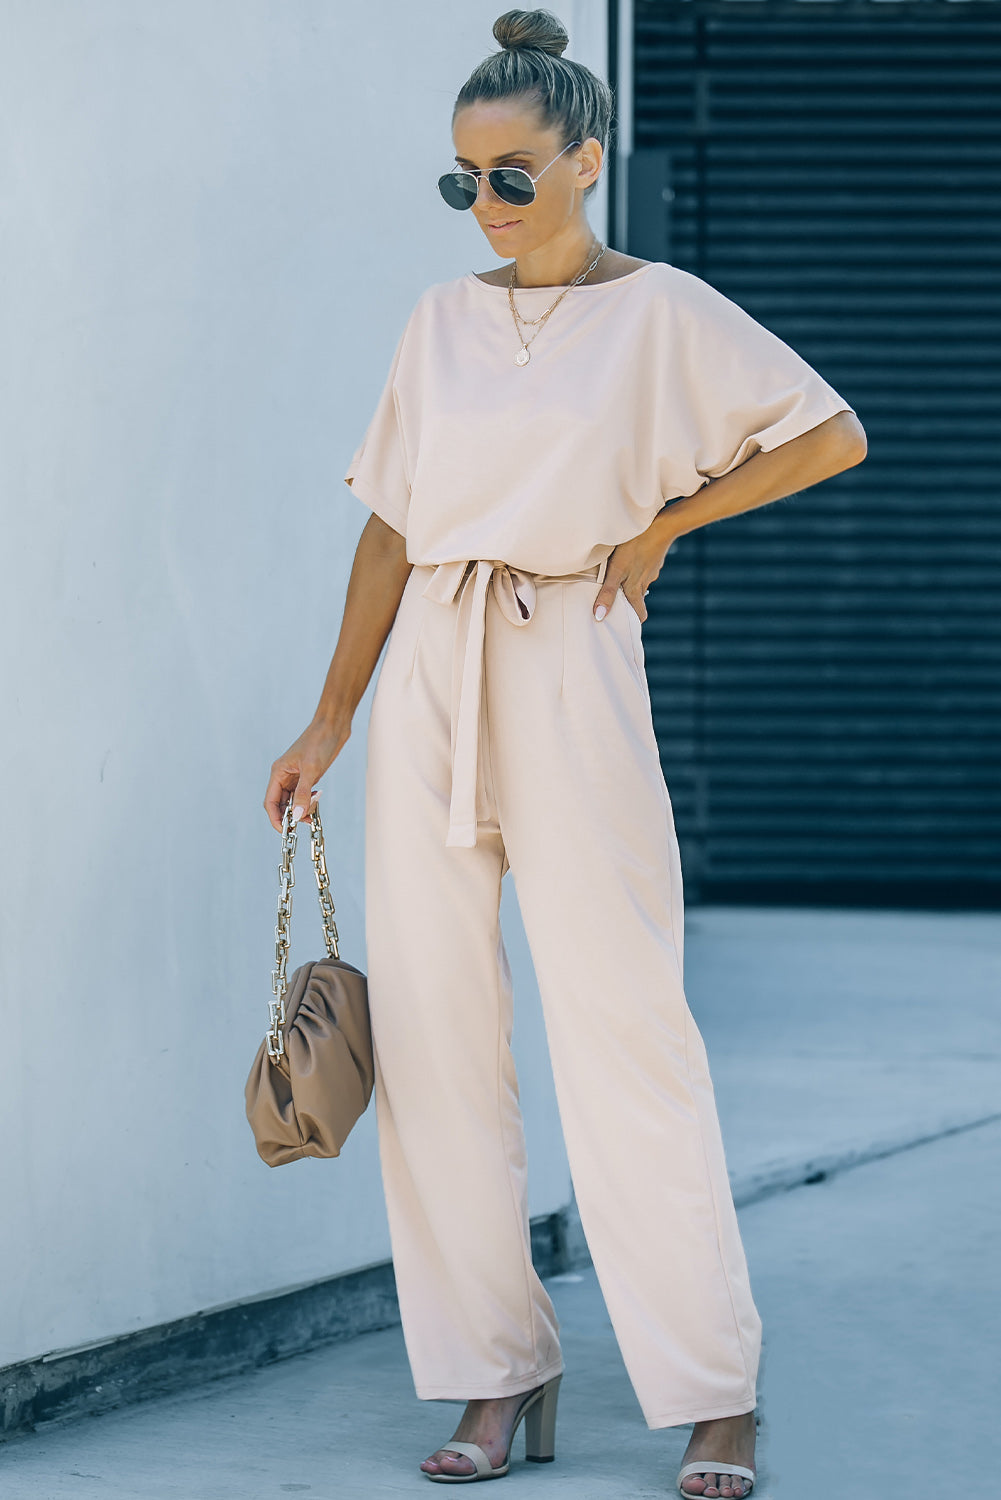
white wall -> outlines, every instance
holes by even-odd
[[[132,1330],[219,1303],[355,1268],[389,1256],[371,1110],[339,1160],[269,1170],[258,1160],[243,1112],[243,1081],[267,1021],[278,844],[260,805],[270,763],[309,720],[333,646],[355,541],[368,514],[339,478],[368,420],[404,319],[425,284],[497,263],[474,223],[441,204],[433,180],[451,159],[450,106],[463,78],[489,50],[498,0],[415,8],[404,0],[372,0],[364,7],[317,0],[87,0],[1,0],[0,163],[0,492],[3,508],[2,981],[3,1097],[0,1364]],[[532,1163],[531,1213],[561,1206],[570,1192],[529,961],[509,890],[504,910],[519,1005],[516,1040]],[[361,817],[367,697],[322,799],[344,956],[364,966]],[[581,0],[557,8],[580,44],[570,54],[604,70],[603,5]],[[293,961],[317,954],[320,940],[303,848]]]

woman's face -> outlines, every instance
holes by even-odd
[[[538,249],[567,226],[577,213],[583,220],[582,191],[597,177],[601,163],[601,144],[593,137],[554,160],[564,145],[556,129],[541,122],[537,108],[525,100],[508,99],[493,101],[478,101],[461,109],[455,116],[453,131],[457,166],[481,169],[478,197],[471,209],[496,254],[501,258],[519,257]],[[550,167],[536,184],[536,198],[526,206],[509,205],[495,195],[485,175],[494,166],[521,167],[535,179],[546,167]]]

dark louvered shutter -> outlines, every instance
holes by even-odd
[[[650,598],[644,637],[655,717],[692,899],[995,906],[1001,894],[1001,235],[1001,11],[995,4],[795,4],[635,0],[634,152],[629,165],[629,249],[702,276],[798,350],[856,409],[868,433],[870,454],[862,465],[785,501],[705,528],[677,543]]]

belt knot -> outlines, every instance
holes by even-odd
[[[426,597],[442,604],[452,604],[472,587],[474,596],[485,599],[487,588],[492,584],[494,596],[503,614],[513,625],[522,626],[531,619],[535,609],[536,589],[534,575],[500,560],[478,559],[438,564],[424,591]]]

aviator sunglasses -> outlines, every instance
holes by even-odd
[[[536,198],[535,184],[556,160],[572,147],[582,143],[573,140],[533,179],[525,169],[506,167],[495,167],[486,173],[489,184],[496,197],[513,206],[526,206]],[[480,178],[483,174],[480,169],[473,170],[455,169],[438,178],[438,187],[442,197],[449,206],[457,210],[469,210],[477,200]]]

